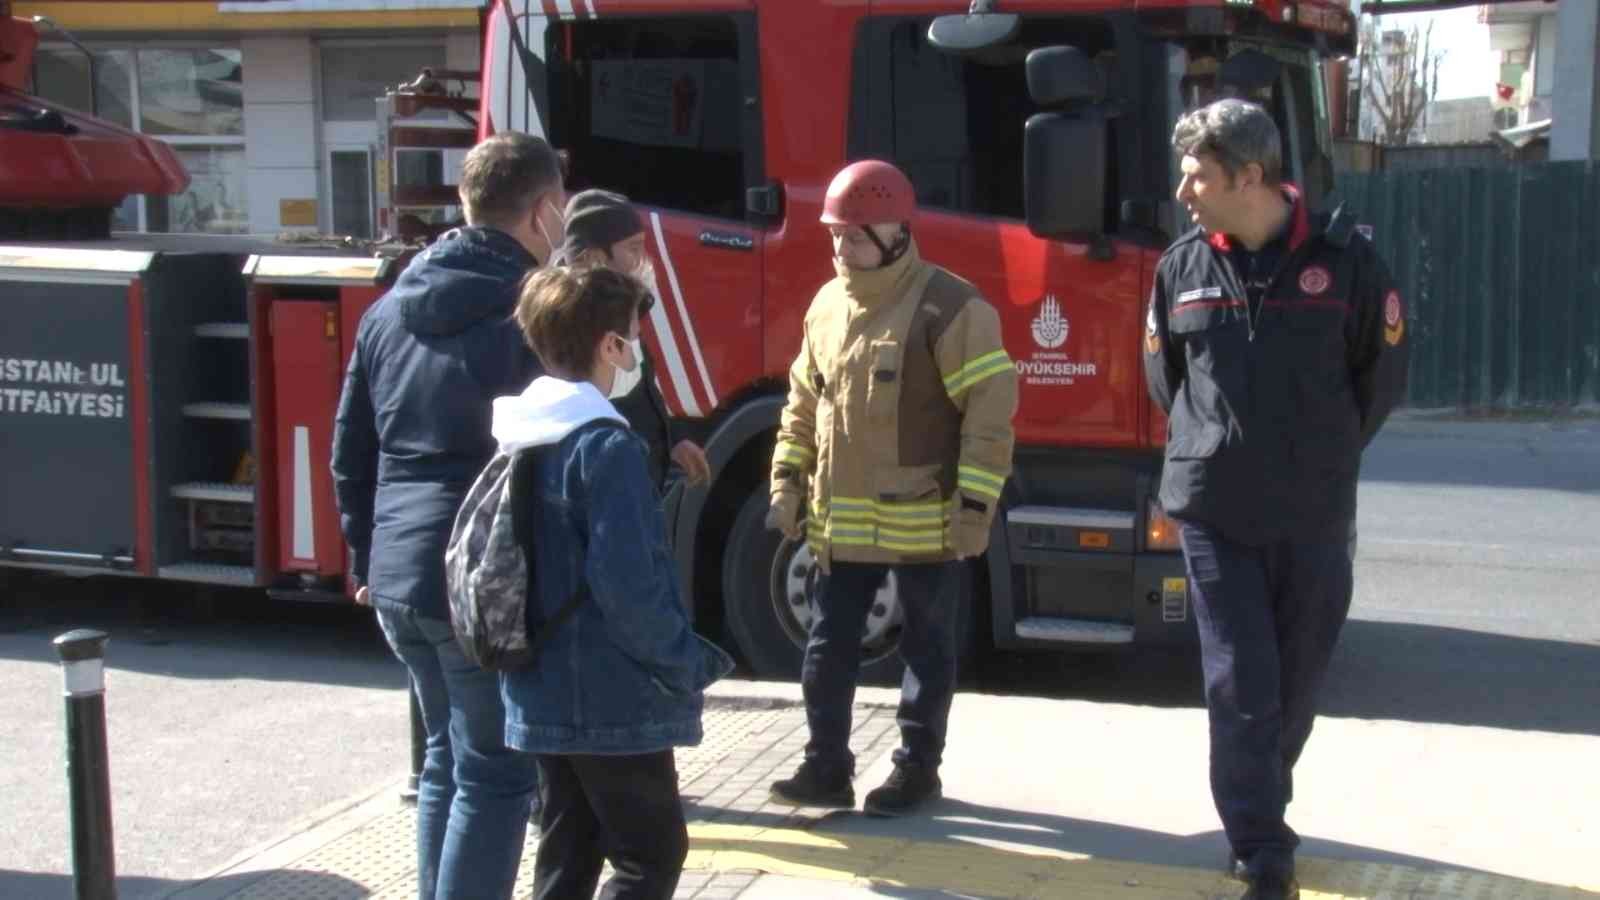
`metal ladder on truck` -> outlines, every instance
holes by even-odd
[[[375,156],[379,233],[405,244],[426,243],[449,228],[461,224],[460,201],[452,175],[455,159],[476,143],[478,100],[466,96],[466,85],[480,81],[478,72],[427,68],[414,80],[377,98],[378,147]],[[446,112],[448,119],[432,118],[429,113]]]

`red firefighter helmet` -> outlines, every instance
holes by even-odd
[[[845,167],[833,179],[826,192],[821,220],[826,225],[859,226],[908,222],[912,218],[916,204],[912,183],[902,171],[890,163],[879,160],[864,160]]]

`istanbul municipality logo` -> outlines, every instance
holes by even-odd
[[[1053,350],[1065,344],[1069,331],[1069,321],[1062,315],[1059,303],[1053,295],[1047,295],[1043,301],[1040,313],[1032,322],[1031,329],[1034,340],[1042,349]]]

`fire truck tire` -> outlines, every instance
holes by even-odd
[[[781,535],[764,527],[769,500],[763,484],[749,495],[736,516],[722,565],[724,610],[729,636],[756,678],[793,681],[800,675],[808,618],[801,592],[808,594],[814,589],[815,572],[803,545],[783,539]],[[869,616],[868,634],[863,643],[862,683],[898,684],[905,669],[898,653],[898,626],[892,622],[893,612],[880,602]],[[965,673],[976,656],[977,634],[971,565],[963,565],[958,590],[957,648],[959,669]]]

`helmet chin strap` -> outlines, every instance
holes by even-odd
[[[871,241],[880,251],[884,260],[878,268],[885,268],[892,265],[902,257],[909,248],[910,240],[910,228],[909,223],[902,223],[901,232],[892,245],[886,245],[871,226],[862,226],[863,230]]]

